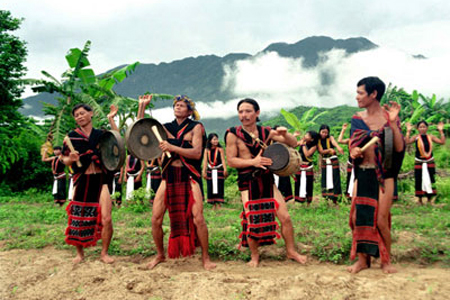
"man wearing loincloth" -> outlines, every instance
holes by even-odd
[[[230,167],[238,168],[238,183],[244,210],[241,216],[243,228],[241,235],[241,245],[250,248],[251,256],[250,266],[257,267],[259,263],[258,245],[269,245],[275,243],[275,238],[279,236],[277,231],[278,225],[275,218],[276,215],[281,223],[281,232],[286,244],[287,257],[303,264],[307,258],[297,253],[294,246],[293,227],[284,198],[274,184],[273,174],[266,168],[272,164],[272,159],[262,156],[263,149],[261,143],[256,141],[256,138],[267,145],[273,140],[294,147],[297,143],[296,138],[287,132],[286,127],[278,127],[276,131],[268,127],[263,127],[258,125],[260,110],[259,105],[254,99],[243,99],[237,105],[238,115],[242,125],[228,129],[225,135],[227,156]]]
[[[78,104],[73,107],[72,113],[76,122],[79,127],[73,131],[68,135],[76,152],[71,152],[67,144],[64,144],[62,159],[65,165],[72,166],[74,173],[74,195],[73,199],[66,208],[69,218],[65,242],[76,247],[77,254],[73,261],[75,263],[81,262],[84,258],[84,247],[95,246],[98,240],[102,238],[102,248],[100,256],[100,260],[105,263],[113,263],[114,259],[107,254],[113,231],[111,216],[111,201],[108,186],[109,179],[106,171],[102,166],[98,149],[99,140],[103,131],[93,128],[92,121],[93,112],[91,107],[86,104]],[[81,167],[77,165],[77,161],[81,162]]]
[[[52,192],[54,199],[54,203],[62,206],[66,201],[66,179],[65,166],[61,160],[61,152],[62,148],[60,146],[56,146],[53,150],[55,155],[51,157],[47,157],[47,151],[43,151],[42,161],[47,162],[51,162],[52,172],[54,177],[54,181],[53,185]]]
[[[380,257],[382,272],[387,273],[393,273],[397,271],[390,263],[391,238],[390,227],[390,212],[394,191],[394,181],[397,177],[404,157],[405,143],[400,127],[399,114],[401,108],[399,104],[394,102],[381,106],[380,101],[385,91],[385,85],[378,77],[367,77],[358,82],[356,99],[360,108],[364,108],[367,110],[355,114],[352,119],[351,124],[350,153],[354,163],[355,178],[350,217],[350,223],[353,239],[351,251],[351,260],[355,259],[357,254],[359,260],[352,266],[348,268],[348,272],[355,273],[370,267],[371,256]],[[379,137],[380,141],[363,152],[361,148],[374,137]],[[386,162],[388,158],[386,152],[392,146],[391,166],[387,167]],[[393,138],[389,139],[384,138],[391,130]],[[392,141],[393,145],[389,145]]]
[[[202,251],[202,261],[204,269],[211,270],[217,266],[211,262],[208,252],[208,232],[203,213],[203,195],[200,188],[201,174],[201,165],[203,149],[206,139],[204,128],[200,122],[194,121],[200,119],[193,100],[184,95],[174,97],[173,106],[175,118],[172,122],[163,124],[169,140],[160,142],[160,147],[162,151],[170,153],[171,157],[163,154],[162,167],[162,181],[155,195],[152,213],[152,233],[158,254],[147,266],[150,270],[158,264],[165,261],[162,224],[165,212],[169,209],[169,214],[171,229],[168,248],[168,258],[176,258],[180,256],[189,256],[194,254],[196,244],[199,243]],[[138,118],[143,118],[146,106],[151,102],[151,95],[140,96]]]

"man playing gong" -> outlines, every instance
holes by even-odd
[[[364,108],[367,110],[354,114],[351,123],[350,154],[354,162],[355,179],[350,216],[350,226],[352,230],[353,239],[351,251],[351,260],[358,256],[358,261],[352,266],[348,268],[349,272],[356,273],[371,266],[371,256],[380,257],[382,272],[387,273],[393,273],[397,271],[390,263],[391,238],[390,225],[390,211],[394,190],[394,182],[400,170],[405,150],[405,142],[400,128],[399,113],[401,108],[399,104],[394,102],[381,106],[380,101],[385,91],[385,84],[377,77],[368,77],[360,80],[357,85],[357,94],[356,99],[360,108]],[[379,137],[380,141],[369,147],[363,147],[375,137]]]
[[[202,261],[204,269],[211,270],[217,266],[211,262],[208,252],[208,232],[203,213],[203,196],[200,188],[201,174],[201,165],[203,149],[206,138],[203,125],[195,120],[199,119],[194,102],[186,96],[175,96],[173,104],[175,120],[163,125],[168,137],[167,141],[161,141],[159,147],[165,153],[169,152],[171,157],[164,154],[162,164],[162,181],[156,193],[153,205],[152,216],[152,233],[158,254],[147,266],[150,270],[158,264],[165,261],[162,224],[165,211],[169,210],[171,229],[168,248],[168,258],[176,258],[180,256],[189,256],[194,254],[196,243],[199,242],[202,252]],[[138,114],[138,118],[143,118],[146,106],[151,102],[151,95],[140,96],[140,102]]]
[[[111,216],[111,201],[107,183],[109,180],[107,172],[101,163],[98,147],[102,131],[97,129],[93,128],[92,122],[93,112],[91,107],[86,104],[78,104],[73,107],[72,113],[78,126],[80,126],[68,134],[69,141],[65,141],[62,160],[65,165],[72,166],[74,173],[74,195],[73,199],[66,208],[69,217],[68,226],[66,230],[66,243],[75,246],[77,251],[77,255],[73,260],[74,263],[80,263],[84,258],[84,247],[95,246],[98,240],[102,238],[102,248],[100,256],[101,261],[105,263],[113,263],[115,260],[108,255],[108,251],[113,231]],[[72,144],[75,151],[70,150]]]
[[[285,241],[287,257],[299,263],[306,264],[307,257],[299,254],[294,248],[293,226],[283,197],[274,184],[273,173],[266,168],[272,164],[272,159],[262,156],[263,149],[261,143],[256,141],[256,138],[267,145],[273,140],[295,147],[297,143],[296,138],[287,132],[287,128],[279,127],[275,130],[268,127],[262,127],[258,125],[260,111],[258,103],[252,99],[243,99],[237,104],[238,115],[242,125],[228,129],[225,135],[227,156],[230,167],[238,168],[238,183],[244,210],[242,214],[243,222],[243,230],[241,234],[241,245],[250,248],[251,256],[250,266],[257,267],[259,263],[258,245],[269,245],[275,243],[275,238],[279,236],[277,232],[278,225],[275,218],[276,215],[281,223],[281,233]]]

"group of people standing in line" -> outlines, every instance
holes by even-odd
[[[77,254],[73,262],[78,263],[84,259],[84,247],[95,245],[100,238],[103,242],[101,260],[106,263],[114,262],[107,252],[113,231],[111,216],[111,194],[122,190],[121,185],[126,182],[128,191],[142,186],[142,177],[147,167],[147,189],[155,191],[152,210],[152,234],[158,254],[146,265],[150,270],[166,259],[163,242],[162,220],[168,209],[171,229],[167,253],[170,258],[192,255],[198,245],[202,250],[202,264],[207,271],[215,267],[208,254],[208,231],[203,214],[202,176],[207,182],[207,201],[215,207],[220,207],[224,200],[224,182],[227,175],[227,165],[238,170],[237,180],[243,206],[240,245],[251,249],[250,266],[259,266],[259,246],[272,244],[280,237],[277,219],[281,224],[281,235],[285,241],[287,257],[301,264],[306,263],[306,257],[295,250],[293,227],[286,204],[288,200],[311,203],[313,196],[313,155],[317,150],[320,154],[322,195],[336,203],[342,193],[337,152],[344,154],[338,143],[349,145],[349,156],[346,195],[352,199],[349,223],[353,237],[351,257],[359,259],[348,271],[356,273],[370,266],[372,256],[381,258],[381,267],[384,273],[396,272],[390,261],[390,209],[394,196],[395,184],[404,156],[406,143],[416,142],[416,197],[432,199],[436,194],[434,175],[435,171],[432,149],[433,142],[444,144],[443,124],[439,124],[440,138],[428,135],[426,122],[418,123],[419,135],[410,137],[412,127],[408,124],[406,138],[402,135],[399,117],[400,105],[394,102],[381,107],[380,100],[385,90],[385,84],[377,77],[368,77],[358,81],[356,98],[359,107],[366,109],[352,116],[350,138],[343,138],[348,125],[344,124],[337,142],[331,134],[327,124],[320,127],[319,132],[309,131],[298,141],[299,134],[290,135],[285,127],[272,128],[258,125],[260,109],[256,100],[245,98],[236,105],[241,125],[229,128],[225,134],[226,149],[221,148],[217,134],[206,135],[193,101],[186,96],[175,96],[173,103],[175,119],[163,125],[169,139],[159,143],[160,150],[172,154],[145,163],[131,156],[127,157],[125,169],[115,174],[109,174],[101,164],[98,148],[101,131],[92,127],[93,111],[87,104],[79,104],[73,108],[72,113],[79,127],[68,134],[75,151],[65,143],[62,149],[55,148],[54,158],[43,156],[43,160],[52,162],[56,188],[55,201],[61,204],[64,197],[58,192],[61,182],[64,166],[70,166],[73,173],[73,199],[67,207],[69,225],[66,231],[66,243],[76,246]],[[272,163],[271,159],[263,156],[264,149],[255,137],[264,144],[279,142],[291,147],[298,147],[302,160],[300,171],[295,174],[295,195],[292,195],[290,178],[274,175],[268,168]],[[375,137],[382,137],[388,129],[392,134],[392,165],[385,165],[384,142],[379,142],[364,148]],[[151,94],[139,97],[138,119],[143,118],[145,110],[151,100]],[[118,108],[113,106],[108,116],[112,129],[118,130],[113,120]],[[116,199],[118,206],[122,202]]]

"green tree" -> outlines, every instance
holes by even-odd
[[[11,34],[11,32],[19,29],[22,20],[13,17],[9,11],[0,10],[0,14],[0,110],[0,174],[4,173],[10,168],[12,164],[19,160],[20,156],[20,145],[15,138],[20,135],[26,121],[18,111],[22,104],[20,97],[23,90],[23,85],[19,79],[25,74],[26,70],[24,64],[27,53],[25,42],[20,40],[19,38]]]

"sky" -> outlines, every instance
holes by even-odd
[[[253,94],[267,106],[266,112],[275,111],[274,100],[282,96],[287,109],[297,105],[300,97],[306,104],[312,101],[321,106],[333,106],[341,104],[354,104],[354,83],[363,76],[375,74],[387,82],[393,82],[409,91],[416,89],[424,93],[435,93],[441,97],[450,98],[450,86],[445,78],[450,67],[450,4],[443,0],[389,1],[385,0],[373,1],[290,0],[282,1],[254,0],[191,0],[175,1],[149,0],[111,1],[99,0],[93,1],[79,0],[75,2],[50,0],[31,1],[15,0],[1,0],[0,9],[10,10],[14,17],[24,18],[21,29],[13,33],[27,42],[28,54],[26,65],[28,69],[27,78],[43,78],[39,71],[44,70],[57,77],[68,68],[64,56],[69,49],[75,47],[81,48],[88,39],[93,43],[88,57],[97,75],[116,66],[137,61],[144,63],[168,62],[186,57],[213,54],[221,56],[234,52],[255,54],[274,42],[294,43],[309,36],[323,35],[335,38],[365,37],[381,47],[378,49],[345,57],[340,50],[322,54],[329,59],[313,69],[302,69],[300,60],[280,58],[273,52],[250,60],[237,62],[236,66],[224,66],[227,75],[224,79],[224,86],[233,86],[236,99],[216,99],[222,103],[235,102],[242,95]],[[325,70],[336,76],[328,92],[318,92],[318,78]],[[203,115],[215,114],[212,105],[200,104],[199,109],[203,109]],[[413,54],[424,54],[428,60],[411,60]],[[236,113],[234,108],[224,115]]]

